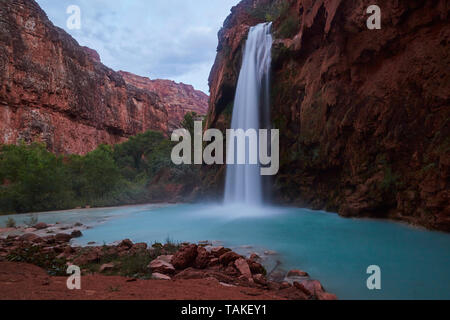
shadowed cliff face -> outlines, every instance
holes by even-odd
[[[167,133],[176,120],[195,107],[197,97],[199,109],[206,108],[205,97],[193,94],[190,107],[185,109],[180,106],[176,111],[176,117],[167,115],[173,110],[168,107],[164,84],[150,88],[141,88],[125,81],[121,74],[114,71],[101,64],[99,55],[94,50],[81,46],[66,32],[54,26],[36,3],[32,0],[3,0],[0,5],[0,143],[15,143],[20,140],[45,142],[50,150],[59,153],[70,153],[83,154],[93,150],[101,143],[113,144],[123,141],[128,137],[149,130],[153,130]],[[170,88],[182,90],[188,94],[192,93],[182,85],[170,83]]]
[[[211,97],[208,124],[222,129],[229,127],[236,84],[242,57],[242,49],[250,26],[269,20],[274,20],[274,38],[272,88],[272,116],[274,127],[280,128],[281,168],[274,185],[274,192],[280,202],[336,211],[345,216],[366,216],[395,218],[432,228],[450,231],[449,177],[450,165],[450,103],[449,8],[445,1],[378,1],[382,15],[382,30],[368,30],[366,9],[374,3],[369,1],[245,0],[234,8],[219,34],[218,55],[210,76]],[[220,191],[222,179],[217,178],[215,183]]]

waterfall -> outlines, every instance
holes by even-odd
[[[242,65],[239,76],[234,104],[231,129],[242,129],[245,131],[249,129],[259,130],[261,128],[269,129],[270,123],[269,91],[272,39],[271,31],[272,23],[263,23],[250,28],[245,47]],[[230,157],[228,156],[227,163],[228,163],[226,176],[225,197],[225,203],[230,204],[237,203],[251,205],[258,205],[262,204],[264,198],[263,191],[263,182],[260,172],[260,164],[229,164]],[[249,144],[247,143],[245,147],[246,151],[246,161],[249,157]],[[226,154],[230,154],[229,149]]]

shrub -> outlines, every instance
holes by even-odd
[[[15,228],[16,226],[16,222],[13,218],[9,217],[6,222],[6,228]]]

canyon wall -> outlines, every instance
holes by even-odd
[[[208,108],[208,103],[209,97],[201,91],[196,90],[190,85],[179,83],[169,80],[161,80],[163,79],[152,80],[146,77],[139,76],[123,71],[119,71],[126,82],[138,88],[152,92],[157,92],[161,98],[161,101],[163,105],[168,112],[169,123],[168,124],[170,132],[180,128],[180,124],[187,112],[194,112],[202,116],[206,115]]]
[[[31,0],[1,0],[0,8],[0,143],[16,143],[21,140],[26,142],[39,141],[46,143],[49,149],[57,153],[84,154],[94,149],[101,143],[113,144],[123,141],[128,137],[149,130],[156,130],[166,134],[186,112],[193,110],[205,113],[207,97],[182,84],[160,82],[156,85],[144,88],[125,81],[121,73],[116,72],[103,65],[97,52],[91,49],[79,46],[77,42],[63,30],[53,25],[35,1]],[[186,101],[178,97],[177,90],[180,94],[189,96],[189,106],[184,110],[182,103]],[[171,114],[174,108],[176,115]]]
[[[211,96],[207,122],[209,126],[224,129],[230,125],[234,96],[242,58],[242,51],[249,28],[257,23],[272,21],[274,37],[272,87],[272,118],[274,127],[280,129],[281,168],[274,182],[273,191],[278,202],[338,212],[344,216],[365,216],[397,219],[429,228],[450,231],[449,175],[450,171],[450,41],[449,6],[447,1],[399,1],[283,0],[244,0],[232,10],[219,34],[218,54],[209,79]],[[367,8],[376,3],[382,10],[381,30],[368,30],[366,23],[370,15],[366,13]],[[223,187],[224,167],[207,173],[208,189],[219,193]]]

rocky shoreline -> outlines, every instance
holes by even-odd
[[[180,281],[199,281],[208,280],[220,285],[219,288],[245,288],[257,290],[255,295],[268,294],[275,299],[304,300],[334,300],[338,298],[333,294],[327,293],[319,281],[311,279],[306,272],[299,270],[292,270],[281,276],[268,274],[258,255],[254,253],[244,256],[222,246],[214,246],[207,241],[196,244],[188,243],[176,244],[169,241],[165,244],[157,243],[150,246],[146,243],[133,243],[129,238],[113,245],[78,247],[71,245],[72,238],[80,237],[85,226],[79,223],[72,225],[48,225],[40,223],[31,228],[18,228],[0,229],[0,271],[10,263],[34,265],[43,269],[52,277],[67,276],[66,271],[69,265],[80,266],[83,277],[88,276],[126,277],[126,283],[138,281],[162,281],[169,287]],[[187,295],[182,299],[190,299]],[[146,297],[152,299],[157,297]]]

